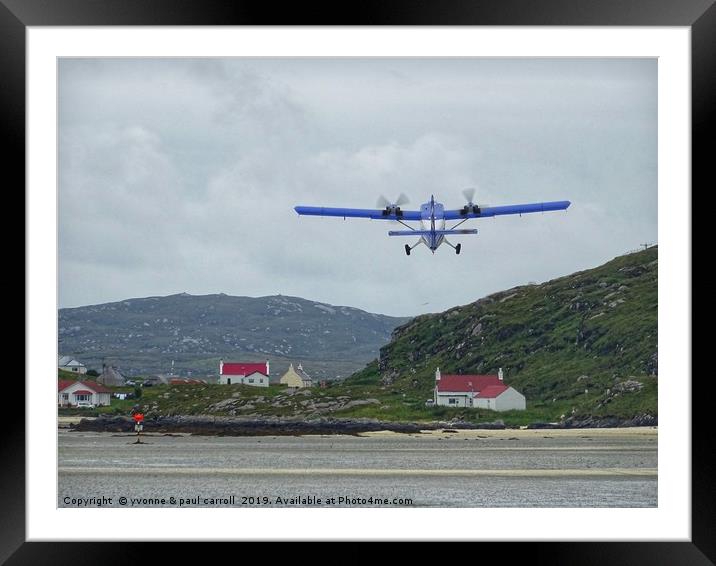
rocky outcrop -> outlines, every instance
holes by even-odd
[[[648,414],[643,414],[628,418],[621,418],[613,416],[572,416],[567,418],[560,422],[550,423],[532,423],[527,426],[528,429],[570,429],[593,428],[618,428],[652,426],[658,426],[658,417]]]
[[[622,418],[611,416],[573,416],[566,418],[563,422],[563,428],[608,428],[627,427],[658,426],[658,417],[648,414],[641,415],[637,415],[631,418]]]
[[[442,429],[447,427],[457,429],[504,429],[505,425],[501,422],[477,424],[458,421],[427,423],[391,422],[370,419],[344,419],[320,418],[307,420],[302,419],[271,417],[261,418],[237,417],[189,416],[164,416],[145,420],[143,433],[187,433],[197,435],[238,436],[289,435],[324,434],[355,434],[374,431],[389,431],[403,433],[418,433],[422,430]],[[130,417],[118,416],[102,416],[95,419],[83,419],[72,429],[76,431],[119,432],[130,433],[134,431],[134,422]]]

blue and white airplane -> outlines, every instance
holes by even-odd
[[[401,205],[407,203],[407,197],[402,194],[393,204],[383,197],[377,205],[385,208],[373,209],[333,208],[306,206],[296,206],[295,211],[301,215],[365,218],[396,221],[406,226],[409,230],[390,230],[388,236],[418,236],[419,240],[413,246],[405,244],[405,251],[408,256],[413,249],[423,242],[434,254],[440,245],[444,243],[453,248],[458,255],[461,250],[461,244],[453,245],[444,237],[448,235],[458,235],[477,234],[477,229],[456,229],[468,219],[491,217],[502,215],[519,214],[564,210],[570,206],[570,201],[558,201],[500,206],[491,206],[477,205],[473,203],[474,189],[467,189],[463,192],[468,202],[462,208],[454,210],[446,210],[442,203],[436,202],[432,195],[430,201],[421,205],[420,210],[414,211],[402,210]],[[419,230],[411,226],[406,221],[420,221]],[[458,223],[446,229],[445,222],[456,219]]]

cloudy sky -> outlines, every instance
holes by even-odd
[[[657,237],[657,61],[640,59],[445,59],[236,58],[230,59],[60,59],[59,69],[59,307],[70,307],[140,297],[179,293],[259,296],[283,294],[398,316],[440,311],[516,285],[547,280],[600,264]],[[387,231],[401,227],[391,222],[298,216],[292,209],[296,204],[374,208],[378,197],[408,194],[412,210],[433,195],[451,209],[462,206],[465,187],[477,187],[476,202],[491,205],[570,199],[569,211],[469,221],[479,235],[451,238],[463,244],[460,256],[444,245],[433,255],[424,245],[405,256],[405,238],[388,238]]]

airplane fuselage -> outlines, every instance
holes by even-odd
[[[422,242],[434,253],[443,242],[445,238],[442,234],[436,233],[436,230],[445,230],[444,208],[443,204],[434,201],[434,196],[431,196],[431,200],[421,205],[420,209],[421,215],[420,225],[422,230],[430,232],[421,236]]]

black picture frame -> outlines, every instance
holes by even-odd
[[[361,2],[353,11],[341,3],[286,3],[278,8],[269,2],[205,0],[0,0],[0,112],[6,141],[10,141],[5,151],[5,174],[12,174],[7,186],[25,186],[25,35],[27,26],[184,25],[410,25],[645,26],[685,26],[691,29],[692,125],[692,187],[705,186],[709,175],[708,139],[713,121],[713,102],[716,98],[716,9],[713,0],[443,0],[373,0]],[[474,558],[498,557],[502,563],[528,558],[529,564],[713,564],[716,560],[716,501],[713,483],[716,469],[710,457],[714,452],[714,442],[709,430],[710,377],[707,373],[692,377],[690,373],[670,378],[675,381],[692,380],[692,531],[691,542],[566,542],[483,543]],[[13,418],[6,423],[0,453],[0,561],[9,565],[30,564],[80,564],[135,563],[138,557],[159,551],[167,564],[175,552],[182,562],[209,558],[199,545],[181,545],[180,549],[146,543],[25,542],[25,428],[24,408],[13,406]],[[559,525],[555,525],[555,538],[559,540]]]

